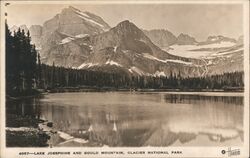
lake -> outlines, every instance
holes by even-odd
[[[20,100],[7,106],[14,106],[8,112],[23,115],[29,115],[53,122],[53,129],[58,132],[51,136],[50,144],[54,146],[117,146],[131,147],[152,146],[228,146],[243,145],[243,126],[244,100],[243,93],[219,93],[203,92],[199,93],[163,92],[147,92],[143,93],[139,92],[85,92],[81,93],[53,93],[40,97]]]

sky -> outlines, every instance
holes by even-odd
[[[145,29],[167,29],[177,36],[181,33],[189,34],[194,37],[199,41],[204,41],[209,35],[221,35],[229,37],[236,38],[243,34],[243,6],[240,4],[73,4],[72,6],[81,10],[91,12],[101,17],[112,27],[116,26],[120,22],[124,20],[128,20],[132,22],[140,28]],[[9,26],[26,24],[28,26],[37,24],[42,25],[47,20],[51,19],[63,9],[69,6],[68,4],[11,4],[6,7],[8,15],[7,19]]]

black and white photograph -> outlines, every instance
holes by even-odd
[[[86,157],[177,157],[249,157],[249,19],[248,15],[249,1],[241,1],[220,1],[216,2],[201,1],[197,3],[190,1],[179,2],[165,1],[76,1],[72,2],[64,1],[55,1],[51,3],[44,1],[1,1],[1,82],[1,133],[1,158],[23,157]]]

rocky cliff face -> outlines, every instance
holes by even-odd
[[[52,32],[57,31],[63,33],[67,35],[75,36],[81,34],[97,34],[106,31],[110,28],[108,24],[105,22],[99,17],[91,13],[87,12],[81,12],[81,11],[77,9],[72,7],[69,7],[64,9],[63,8],[62,12],[51,19],[45,22],[43,26],[43,34],[44,36],[49,34]]]
[[[29,29],[31,37],[31,40],[34,45],[35,43],[36,48],[39,50],[41,50],[41,42],[42,30],[42,26],[38,25],[32,25]]]
[[[87,12],[82,12],[78,9],[71,7],[63,9],[61,13],[57,15],[53,18],[45,22],[43,26],[43,30],[41,40],[41,44],[42,48],[41,53],[42,57],[42,62],[49,64],[55,63],[57,65],[69,67],[73,67],[77,66],[84,61],[89,53],[86,49],[83,43],[78,43],[77,39],[87,36],[92,35],[99,34],[106,31],[110,29],[109,25],[105,22],[99,17],[91,13]]]
[[[140,75],[167,76],[172,72],[176,74],[180,72],[184,76],[190,75],[190,71],[194,73],[191,75],[199,75],[203,73],[202,64],[199,60],[184,58],[172,55],[162,50],[153,43],[136,25],[128,21],[123,21],[115,27],[104,33],[90,37],[90,43],[93,48],[93,50],[87,60],[77,68],[84,69],[89,69],[97,71],[109,71],[107,72],[121,71],[129,74]]]
[[[177,37],[170,32],[170,31],[162,29],[155,29],[153,30],[144,30],[145,35],[149,37],[153,43],[157,45],[157,46],[161,48],[165,48],[172,45],[176,43]]]
[[[36,45],[37,48],[40,48],[41,47],[40,40],[40,39],[42,35],[42,26],[38,25],[32,25],[29,29],[26,25],[22,25],[18,26],[15,25],[11,27],[10,30],[13,34],[13,32],[17,32],[20,27],[20,30],[24,30],[24,31],[27,35],[28,30],[30,32],[31,40],[32,43]]]
[[[176,44],[177,43],[179,45],[193,45],[198,43],[195,39],[195,38],[190,36],[186,34],[181,33],[177,38]]]

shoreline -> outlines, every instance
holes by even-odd
[[[53,93],[66,93],[85,92],[147,92],[154,93],[161,92],[175,94],[199,94],[203,95],[207,93],[215,93],[220,94],[224,93],[229,94],[237,94],[235,93],[242,94],[238,96],[244,96],[244,89],[231,90],[217,89],[149,89],[151,88],[146,89],[142,89],[138,88],[134,89],[130,88],[124,88],[100,87],[88,87],[84,88],[76,87],[61,87],[63,88],[59,88],[44,90],[44,89],[39,91],[39,93],[33,95],[29,95],[25,96],[26,95],[16,96],[12,96],[6,95],[6,101],[25,99],[35,97],[41,96]]]
[[[104,87],[88,87],[84,88],[78,87],[64,87],[60,88],[55,88],[50,90],[46,90],[47,93],[55,93],[74,92],[112,92],[244,92],[244,90],[243,88],[233,89],[196,89],[168,89],[164,88],[160,89],[144,88],[145,89],[137,88],[122,88]]]
[[[48,140],[50,139],[50,135],[44,130],[40,128],[40,124],[46,123],[46,120],[39,119],[35,118],[27,117],[15,114],[7,114],[6,117],[6,124],[5,128],[6,134],[6,146],[9,147],[48,147]]]

